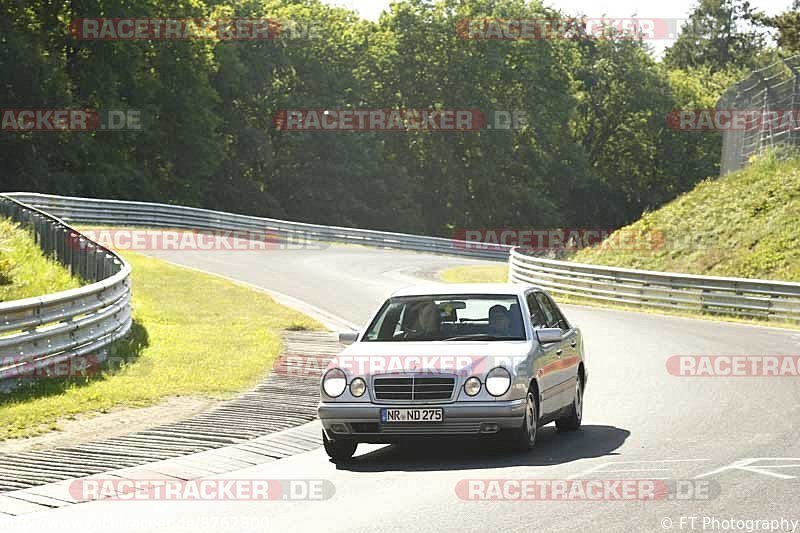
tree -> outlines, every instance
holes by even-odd
[[[612,226],[628,223],[715,171],[719,139],[669,129],[665,116],[680,106],[705,107],[728,81],[726,63],[746,62],[751,49],[738,25],[750,6],[733,0],[704,0],[693,16],[706,35],[695,44],[687,33],[672,52],[672,60],[685,66],[700,61],[701,67],[666,69],[654,62],[641,38],[610,32],[602,36],[580,35],[578,39],[468,39],[460,32],[466,19],[534,19],[556,21],[562,16],[538,2],[519,0],[399,0],[375,23],[362,20],[353,12],[314,0],[71,0],[67,2],[0,0],[7,16],[0,19],[0,66],[9,74],[0,85],[1,108],[80,108],[141,110],[146,120],[142,131],[0,133],[0,172],[3,190],[21,190],[179,203],[242,213],[320,223],[449,236],[463,228]],[[483,128],[472,131],[316,132],[280,130],[272,121],[277,112],[294,109],[480,110],[493,124],[495,112],[515,114],[526,119],[511,129]],[[268,18],[315,31],[253,41],[193,40],[79,41],[67,32],[72,19],[91,16],[157,18]]]
[[[758,13],[753,16],[754,22],[773,29],[778,33],[776,38],[779,49],[787,56],[800,54],[800,0],[794,0],[791,9],[775,16],[769,17],[762,13]]]
[[[593,176],[580,191],[585,207],[579,213],[584,223],[599,223],[616,226],[638,217],[644,209],[658,205],[671,196],[677,176],[673,173],[675,131],[668,130],[665,118],[675,105],[668,83],[659,67],[649,55],[642,40],[612,36],[607,38],[585,41],[579,44],[579,61],[576,73],[578,104],[572,130],[587,155]]]
[[[765,40],[762,33],[751,27],[751,22],[756,12],[747,0],[700,0],[690,15],[675,43],[665,52],[664,62],[670,68],[696,68],[705,66],[716,72],[734,67],[755,68],[758,55],[765,47]]]

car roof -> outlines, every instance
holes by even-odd
[[[510,295],[523,296],[526,291],[537,287],[527,284],[496,283],[454,284],[446,283],[431,283],[411,286],[395,291],[391,297],[419,296],[434,295]]]

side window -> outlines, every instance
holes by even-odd
[[[568,322],[565,318],[563,314],[553,301],[552,299],[548,297],[548,301],[549,301],[556,315],[558,322],[559,326],[562,330],[567,331],[571,328]]]
[[[569,326],[563,315],[558,308],[549,297],[541,293],[537,293],[537,297],[540,301],[547,315],[552,316],[552,322],[548,317],[548,327],[559,328],[565,331],[569,330]]]
[[[537,301],[535,293],[529,293],[526,297],[527,302],[531,315],[531,322],[534,329],[547,327],[547,318],[541,307]]]
[[[372,341],[379,340],[391,340],[397,333],[401,331],[402,325],[402,321],[405,315],[405,304],[391,304],[388,310],[383,315],[368,334],[367,339]]]
[[[547,328],[554,328],[559,327],[557,313],[548,299],[543,293],[535,293],[536,298],[544,314],[545,322]]]

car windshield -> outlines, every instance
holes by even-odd
[[[368,342],[407,341],[448,341],[452,342],[478,340],[485,341],[521,341],[526,339],[518,298],[513,295],[451,295],[447,296],[422,296],[391,298],[386,302],[369,327],[363,339]]]

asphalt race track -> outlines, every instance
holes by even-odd
[[[412,529],[459,531],[712,531],[708,521],[725,520],[800,520],[800,380],[791,377],[729,378],[678,377],[668,374],[665,361],[672,355],[800,355],[800,332],[647,314],[565,306],[566,313],[585,333],[590,379],[586,396],[583,431],[559,435],[551,425],[542,430],[534,452],[517,455],[491,445],[448,443],[407,446],[361,446],[353,464],[336,469],[321,449],[235,473],[241,479],[326,479],[335,484],[335,497],[324,501],[94,502],[24,516],[2,523],[2,531],[187,531],[192,533],[231,531],[408,531]],[[430,278],[438,269],[480,261],[350,246],[332,246],[328,249],[212,252],[151,252],[155,256],[288,294],[352,323],[363,324],[391,290],[413,283],[416,277]],[[652,501],[470,501],[460,499],[455,490],[459,481],[473,479],[521,479],[564,480],[569,478],[706,480],[718,492]]]

